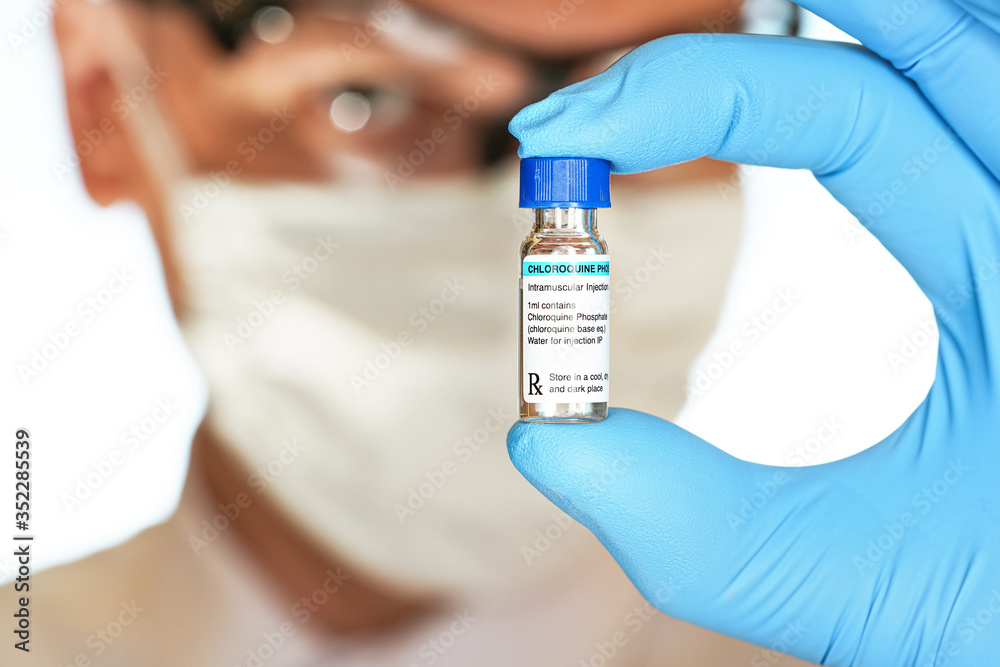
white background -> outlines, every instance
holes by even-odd
[[[35,569],[71,560],[119,542],[169,515],[179,496],[193,431],[206,404],[204,384],[182,344],[170,310],[155,248],[140,212],[130,206],[99,210],[87,199],[75,169],[60,176],[57,165],[71,164],[72,155],[50,22],[35,1],[8,0],[0,26],[0,127],[3,131],[0,176],[0,497],[7,509],[13,495],[11,465],[15,429],[27,426],[33,435],[32,531],[37,537]],[[686,409],[681,423],[736,455],[761,462],[782,463],[790,449],[814,436],[826,418],[843,425],[808,463],[837,459],[865,448],[893,430],[922,399],[932,379],[936,340],[924,346],[911,362],[894,370],[888,359],[930,314],[929,306],[902,268],[803,172],[744,171],[748,213],[743,246],[719,328],[692,372],[692,379],[718,361],[715,355],[735,341],[747,341],[740,328],[768,307],[782,288],[795,294],[794,306],[714,380],[706,395]],[[24,383],[17,369],[72,320],[82,328],[37,377]],[[121,434],[151,416],[157,399],[172,399],[179,407],[134,453],[121,445]],[[77,312],[78,304],[106,287],[114,271],[125,268],[134,279],[90,324]],[[125,460],[72,512],[62,501],[117,448]],[[26,18],[41,26],[16,52],[8,36],[24,34]],[[0,580],[12,577],[11,558],[0,556]],[[0,512],[0,540],[9,531],[10,511]]]
[[[31,533],[36,536],[33,570],[74,559],[124,540],[145,527],[168,517],[178,500],[193,431],[204,408],[206,393],[196,368],[185,350],[170,310],[156,250],[142,214],[133,207],[97,208],[87,197],[76,169],[60,176],[61,165],[72,164],[72,143],[66,122],[61,75],[49,21],[43,11],[44,4],[19,0],[6,4],[0,24],[0,127],[3,133],[0,166],[0,341],[0,540],[6,543],[13,530],[13,454],[15,430],[24,427],[32,431],[33,461]],[[23,383],[17,369],[72,320],[82,329],[36,378]],[[121,435],[150,416],[158,398],[172,398],[179,408],[133,453],[121,444]],[[79,507],[69,512],[61,499],[118,448],[125,458]],[[114,271],[125,268],[134,279],[89,325],[77,311],[78,304],[106,288]],[[15,53],[9,34],[23,35],[25,17],[43,26]],[[9,548],[0,550],[0,578],[9,579],[13,571]]]

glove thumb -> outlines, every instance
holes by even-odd
[[[824,599],[824,607],[836,609],[843,594],[815,588],[821,585],[813,571],[826,569],[833,580],[855,577],[850,558],[823,559],[837,548],[830,537],[840,530],[851,532],[849,516],[867,510],[867,501],[853,493],[829,493],[830,485],[837,487],[838,464],[829,464],[822,479],[811,472],[816,468],[783,468],[756,464],[737,459],[670,422],[634,410],[612,409],[607,419],[597,424],[564,425],[517,423],[508,434],[508,449],[514,465],[538,490],[594,533],[614,556],[643,595],[662,612],[757,644],[772,646],[793,627],[826,625],[828,620],[816,617],[814,599]],[[828,632],[804,633],[785,651],[815,661],[824,655]],[[823,514],[823,520],[811,521],[812,514]]]

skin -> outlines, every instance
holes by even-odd
[[[683,32],[703,32],[719,22],[733,29],[740,8],[741,0],[699,0],[695,2],[652,0],[630,0],[625,10],[619,0],[511,0],[475,3],[458,0],[417,0],[415,4],[423,9],[436,11],[536,53],[559,57],[576,56],[600,50],[612,50],[643,43],[665,34]]]
[[[170,240],[165,211],[165,177],[137,139],[134,114],[122,115],[120,102],[134,97],[135,87],[123,89],[121,63],[135,62],[137,49],[155,71],[165,73],[152,92],[189,173],[223,170],[232,159],[242,162],[239,177],[248,180],[291,180],[319,182],[338,178],[331,154],[355,155],[391,168],[400,153],[440,125],[443,112],[474,90],[481,76],[492,76],[503,82],[421,168],[421,177],[452,177],[477,168],[478,141],[486,127],[503,122],[538,96],[527,60],[520,54],[581,59],[572,78],[582,78],[607,65],[616,51],[660,34],[705,28],[703,23],[739,9],[731,0],[673,1],[636,0],[623,12],[620,0],[590,0],[562,13],[560,2],[523,0],[500,3],[471,3],[459,0],[419,0],[419,8],[451,23],[469,26],[494,48],[462,45],[454,61],[442,62],[406,55],[378,37],[347,61],[340,44],[353,42],[355,24],[326,19],[307,9],[297,12],[293,36],[279,45],[248,38],[234,56],[223,51],[200,23],[182,8],[134,3],[70,0],[58,4],[54,24],[64,72],[68,117],[88,194],[101,206],[127,199],[143,207],[160,251],[171,302],[179,318],[184,316],[182,278]],[[337,557],[315,545],[263,499],[248,510],[235,531],[262,566],[294,602],[313,590],[326,571],[344,567]],[[331,634],[379,632],[434,607],[436,601],[410,598],[345,567],[351,576],[346,589],[316,614]],[[348,135],[329,122],[330,90],[358,83],[414,90],[410,109],[401,119],[373,120],[362,130]],[[244,489],[247,474],[203,423],[195,438],[189,484],[204,484],[220,502],[228,502]],[[295,117],[253,161],[246,162],[236,147],[267,125],[276,109],[288,109]],[[647,176],[646,184],[726,177],[728,167],[705,160]],[[552,30],[546,10],[565,18]],[[98,144],[86,140],[97,129],[102,135]]]

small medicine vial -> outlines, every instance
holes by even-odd
[[[520,247],[519,415],[523,421],[553,423],[598,422],[607,416],[609,392],[610,263],[607,245],[597,231],[597,209],[610,207],[610,162],[593,158],[523,158],[520,167],[520,208],[534,208],[534,225]]]

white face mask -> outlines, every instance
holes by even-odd
[[[184,282],[186,310],[181,329],[209,384],[208,424],[252,472],[250,488],[263,490],[310,535],[353,566],[400,588],[422,592],[467,592],[511,583],[540,568],[528,568],[521,546],[533,544],[535,531],[553,523],[554,508],[522,479],[507,459],[504,433],[515,419],[517,295],[516,249],[526,230],[526,213],[512,218],[516,181],[512,172],[489,182],[457,181],[389,190],[385,186],[219,185],[210,180],[187,181],[175,191],[170,207],[172,232]]]
[[[491,182],[453,179],[439,185],[402,185],[393,193],[373,166],[337,155],[342,185],[247,184],[224,177],[190,178],[183,152],[152,96],[127,117],[143,160],[168,196],[169,239],[182,275],[185,311],[180,327],[207,380],[210,397],[206,423],[250,473],[251,491],[265,493],[295,524],[353,569],[405,592],[459,594],[501,588],[561,566],[585,531],[576,531],[537,564],[527,562],[523,548],[536,542],[535,532],[567,519],[515,472],[506,455],[505,432],[516,417],[516,249],[526,230],[526,214],[511,217],[516,188],[513,172]],[[132,89],[148,64],[120,14],[107,26],[131,55],[116,60],[113,74],[122,90]]]
[[[290,520],[351,567],[399,589],[419,593],[470,594],[492,589],[508,590],[559,569],[591,539],[583,529],[567,530],[567,518],[518,475],[507,457],[504,434],[516,417],[517,249],[527,231],[530,212],[516,210],[515,171],[484,180],[461,179],[419,184],[415,178],[392,193],[381,179],[335,185],[249,184],[224,179],[185,178],[182,157],[152,99],[129,117],[150,167],[169,192],[170,233],[184,286],[183,333],[206,378],[211,398],[206,423],[250,472],[249,485],[281,507]],[[712,329],[736,245],[740,205],[737,198],[719,199],[714,184],[661,194],[617,195],[614,209],[600,213],[604,230],[622,229],[612,240],[615,326],[612,342],[614,403],[672,417],[681,406],[685,371]],[[116,74],[127,87],[130,70],[142,72],[138,49],[135,63]]]
[[[486,181],[459,180],[403,187],[393,194],[380,182],[365,186],[250,185],[189,181],[176,189],[171,205],[172,228],[188,306],[181,328],[210,385],[209,425],[251,471],[251,488],[265,491],[303,530],[356,569],[406,591],[460,594],[515,586],[565,566],[587,533],[558,525],[561,514],[515,471],[506,455],[505,432],[516,417],[517,249],[527,230],[530,212],[515,211],[516,178],[512,170]],[[670,417],[680,406],[684,373],[714,324],[737,235],[738,198],[721,201],[713,184],[658,193],[619,193],[614,209],[602,212],[602,224],[612,238],[615,319],[613,343],[614,401]],[[667,251],[646,239],[675,238]],[[559,539],[552,550],[537,536],[548,533]]]

